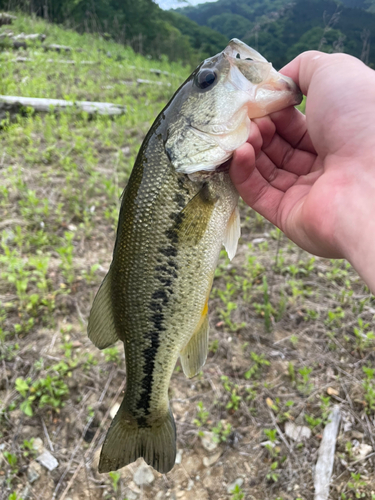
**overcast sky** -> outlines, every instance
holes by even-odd
[[[154,0],[161,8],[166,10],[168,9],[182,7],[190,5],[196,5],[200,3],[205,3],[215,1],[217,0],[188,0],[184,1],[172,0]]]

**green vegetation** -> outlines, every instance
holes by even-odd
[[[371,0],[347,0],[342,2],[331,0],[298,0],[292,3],[287,0],[265,0],[261,1],[247,0],[218,0],[220,1],[177,10],[199,24],[217,30],[228,38],[237,37],[258,50],[278,68],[303,51],[317,49],[327,52],[345,52],[356,56],[375,68],[375,47],[369,45],[375,22],[375,3]]]
[[[0,10],[21,10],[31,13],[67,27],[72,27],[80,33],[100,33],[107,39],[112,39],[117,42],[128,45],[141,54],[151,56],[157,59],[162,59],[167,56],[170,61],[183,61],[189,64],[196,65],[203,59],[221,51],[226,44],[226,38],[221,34],[208,28],[203,28],[186,17],[176,13],[163,11],[158,5],[151,0],[94,0],[62,0],[50,2],[43,0],[0,0]],[[109,50],[114,58],[119,56]]]

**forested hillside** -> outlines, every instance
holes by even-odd
[[[228,38],[238,37],[261,52],[279,68],[300,52],[311,49],[317,49],[327,52],[345,52],[360,58],[370,66],[375,67],[375,45],[370,43],[375,30],[375,2],[371,0],[344,0],[340,2],[332,0],[298,0],[294,3],[287,0],[220,0],[216,2],[178,10],[184,14],[201,25],[219,31]]]
[[[340,4],[341,3],[347,7],[353,8],[357,8],[366,10],[370,12],[375,12],[375,0],[340,0]]]
[[[171,61],[179,61],[192,66],[223,49],[230,38],[237,37],[260,51],[277,67],[282,66],[301,51],[315,49],[331,52],[346,52],[360,58],[369,65],[375,67],[375,44],[371,44],[371,37],[375,30],[375,0],[273,0],[220,0],[174,11],[164,11],[152,0],[62,0],[58,2],[50,0],[0,0],[0,10],[22,10],[74,29],[79,32],[101,33],[105,37],[130,46],[137,52],[155,58],[165,56]]]
[[[225,36],[206,27],[201,27],[186,17],[176,13],[163,11],[158,5],[151,0],[55,0],[0,0],[0,10],[15,10],[20,9],[28,13],[32,13],[56,23],[70,27],[81,33],[85,32],[100,33],[118,42],[130,45],[136,52],[158,58],[165,54],[171,61],[179,60],[194,66],[203,59],[221,50],[226,44],[227,40]]]

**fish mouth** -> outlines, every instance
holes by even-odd
[[[291,105],[298,105],[301,101],[303,96],[299,88],[291,78],[281,74],[274,69],[271,63],[255,50],[248,46],[243,42],[237,39],[232,39],[224,50],[223,54],[230,64],[229,79],[232,85],[240,91],[248,94],[249,118],[256,118]],[[259,110],[255,111],[258,106]]]
[[[263,95],[268,99],[272,93],[276,99],[278,95],[285,100],[284,107],[291,106],[299,105],[303,98],[303,94],[299,88],[292,79],[284,75],[277,73],[277,77],[271,74],[271,78],[264,84],[259,86],[256,92],[256,99],[262,99]]]
[[[257,61],[267,63],[269,62],[266,59],[254,49],[250,47],[246,44],[237,38],[233,38],[229,43],[227,47],[224,49],[223,54],[229,57],[236,59],[248,60]]]

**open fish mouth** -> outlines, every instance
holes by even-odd
[[[278,109],[280,99],[284,99],[284,107],[299,104],[303,97],[300,90],[292,79],[280,73],[273,68],[272,64],[265,59],[261,54],[238,39],[232,39],[222,53],[227,59],[231,65],[231,69],[229,75],[229,79],[234,86],[240,91],[247,92],[251,98],[252,102],[257,103],[260,111],[264,114],[272,112],[272,102],[277,101]],[[254,106],[249,106],[249,118],[255,118],[254,113]],[[265,113],[265,104],[267,104],[267,109]]]
[[[254,49],[250,47],[240,40],[235,38],[230,41],[228,45],[223,51],[226,56],[238,59],[254,61],[259,61],[264,62],[270,64],[265,58]]]

